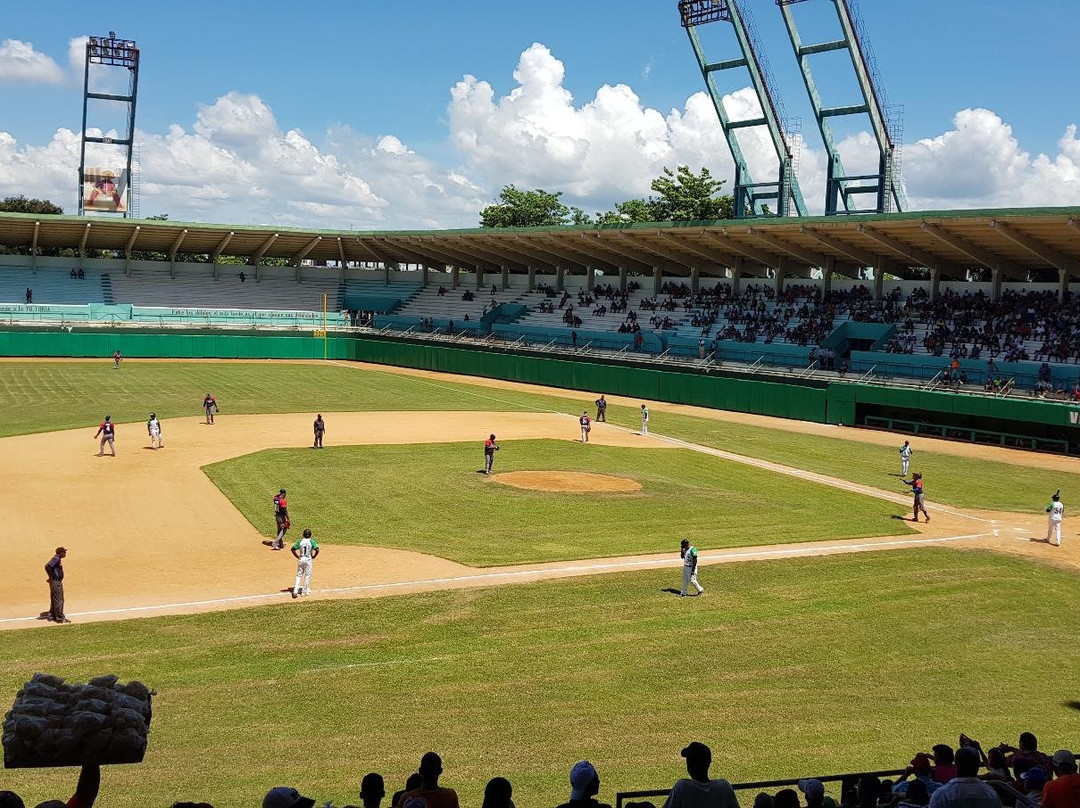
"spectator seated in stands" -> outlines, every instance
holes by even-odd
[[[446,286],[440,285],[437,291],[437,295],[440,297],[447,295],[447,291]]]
[[[800,808],[800,804],[797,792],[793,789],[789,788],[785,788],[777,792],[773,798],[773,804],[774,808]]]
[[[512,798],[512,785],[507,779],[500,777],[494,777],[486,784],[481,808],[515,808]]]
[[[1050,756],[1038,750],[1038,742],[1036,736],[1029,732],[1023,732],[1019,737],[1018,747],[1013,747],[1002,743],[998,748],[1008,755],[1005,762],[1008,767],[1015,769],[1018,763],[1025,762],[1030,766],[1041,766],[1045,772],[1050,773],[1052,766],[1052,761]]]
[[[557,807],[560,808],[611,808],[611,806],[597,801],[594,797],[599,793],[600,785],[600,779],[594,766],[587,761],[579,761],[570,771],[571,792],[569,801]]]
[[[439,778],[443,772],[441,757],[434,752],[427,752],[422,757],[419,768],[419,773],[422,779],[422,784],[419,788],[403,793],[394,808],[406,808],[411,797],[417,797],[423,800],[427,808],[458,808],[458,797],[454,790],[438,785]]]
[[[73,279],[77,279],[77,273],[75,269],[73,268],[70,272],[70,278]]]
[[[382,776],[377,773],[369,773],[364,776],[362,780],[359,795],[363,808],[380,808],[381,803],[385,796],[385,785]],[[345,808],[356,808],[353,806],[345,806]]]
[[[971,747],[962,747],[956,752],[955,761],[957,776],[936,790],[931,797],[930,804],[931,808],[951,808],[955,806],[965,808],[999,808],[1002,804],[996,790],[978,777],[981,761],[979,752]]]
[[[492,283],[490,294],[493,296],[497,293],[497,288],[496,284]]]
[[[464,301],[473,301],[475,296],[473,292],[469,290],[465,290],[462,295],[461,300]]]
[[[1069,750],[1063,749],[1055,752],[1052,758],[1052,767],[1056,778],[1044,786],[1042,804],[1043,808],[1073,808],[1080,803],[1080,776],[1074,754]]]
[[[893,793],[902,796],[906,795],[911,784],[915,782],[923,782],[927,795],[932,795],[942,784],[932,776],[933,770],[931,757],[923,752],[914,756],[902,778],[892,788]],[[908,781],[909,777],[914,779]]]
[[[394,793],[390,802],[390,808],[397,806],[401,800],[402,795],[408,792],[418,789],[422,786],[423,780],[419,772],[414,772],[407,777],[405,788]]]
[[[246,280],[246,273],[242,271],[238,273],[238,277],[241,283],[244,283]]]
[[[914,780],[908,784],[908,788],[901,799],[897,804],[897,808],[923,808],[929,804],[930,796],[927,783],[921,780]]]
[[[690,778],[683,778],[675,783],[665,803],[663,808],[738,808],[738,803],[731,785],[726,779],[710,779],[709,771],[712,761],[711,751],[707,745],[694,741],[681,750],[680,754],[686,761],[686,768]]]
[[[280,786],[272,789],[267,793],[262,802],[262,808],[312,808],[315,803],[315,799],[302,796],[295,788]]]

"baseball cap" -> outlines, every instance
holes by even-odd
[[[58,554],[62,552],[66,552],[67,550],[68,549],[62,546],[60,546],[56,548],[55,552]]]
[[[798,787],[808,799],[815,798],[819,799],[824,797],[824,787],[822,781],[815,779],[804,779],[798,781]]]
[[[1024,780],[1029,789],[1037,789],[1044,785],[1046,781],[1046,773],[1041,766],[1035,766],[1020,775],[1020,779]]]
[[[279,492],[279,493],[284,494],[286,493],[286,489],[285,488],[281,488]]]
[[[918,753],[910,762],[911,766],[917,769],[923,769],[932,767],[932,762],[929,756],[923,753]]]
[[[694,741],[681,750],[680,754],[683,758],[700,760],[701,759],[707,759],[711,761],[711,751],[708,746],[700,742]]]
[[[313,808],[315,800],[311,798],[303,797],[296,789],[288,787],[275,787],[268,792],[262,801],[262,808]]]
[[[570,800],[580,800],[586,798],[586,792],[589,787],[598,776],[597,772],[594,766],[587,761],[580,761],[571,769],[570,776],[570,783],[572,788]]]
[[[1054,767],[1063,767],[1076,766],[1076,762],[1075,757],[1072,751],[1066,749],[1056,750],[1052,757],[1052,762]]]

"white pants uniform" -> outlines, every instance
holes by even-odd
[[[163,448],[163,440],[161,436],[160,428],[156,428],[151,427],[150,431],[151,449],[158,448]]]
[[[648,413],[642,415],[642,420],[641,435],[648,435]]]
[[[698,581],[696,565],[695,567],[684,565],[682,587],[681,594],[686,595],[688,586],[692,585],[697,591],[699,595],[703,592],[703,587],[701,587]]]
[[[908,474],[909,465],[910,461],[910,457],[906,457],[902,455],[901,458],[902,473],[902,477],[906,478]]]
[[[1060,547],[1061,543],[1061,520],[1059,519],[1055,520],[1052,515],[1049,519],[1047,538],[1046,540]]]
[[[588,442],[589,430],[588,426],[581,425],[581,438],[582,442]]]
[[[301,556],[298,560],[297,573],[293,591],[297,594],[310,595],[310,586],[313,564],[313,558]],[[303,587],[301,590],[301,582],[303,578]]]

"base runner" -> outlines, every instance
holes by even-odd
[[[106,443],[109,445],[112,457],[116,457],[115,448],[115,427],[111,420],[111,415],[106,415],[97,432],[94,437],[97,438],[100,434],[100,443],[98,457],[103,456]]]
[[[312,537],[311,529],[304,529],[303,538],[296,541],[292,547],[291,552],[297,560],[297,573],[292,593],[294,599],[301,595],[310,596],[310,584],[312,572],[313,561],[320,552],[318,544]],[[303,587],[300,586],[303,578]]]

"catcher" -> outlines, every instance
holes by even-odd
[[[286,489],[282,488],[277,495],[273,496],[274,511],[277,529],[277,535],[275,540],[271,545],[272,550],[282,550],[284,546],[284,538],[286,533],[291,526],[287,508]]]

